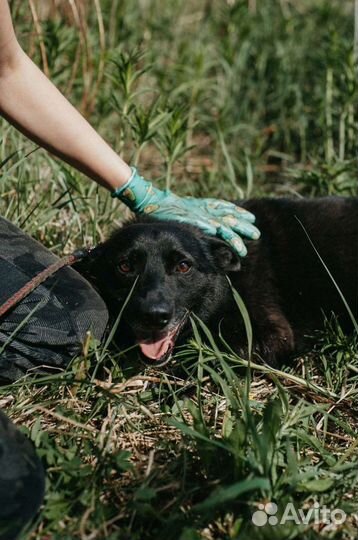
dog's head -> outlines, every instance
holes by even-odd
[[[218,239],[205,236],[196,228],[173,222],[162,222],[147,219],[129,223],[114,234],[102,247],[100,256],[96,264],[96,283],[110,305],[118,311],[127,300],[122,316],[145,358],[159,365],[167,361],[179,335],[183,336],[190,312],[194,313],[206,323],[218,316],[229,290],[225,274],[239,269],[239,260],[227,245]]]

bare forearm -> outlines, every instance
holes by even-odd
[[[18,48],[10,63],[0,70],[0,113],[30,138],[105,187],[112,190],[124,184],[131,175],[131,169],[110,147],[35,65],[22,50]]]

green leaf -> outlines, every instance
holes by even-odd
[[[201,534],[198,533],[195,529],[191,528],[185,528],[181,534],[179,538],[179,540],[201,540],[202,538]]]
[[[298,488],[297,486],[298,491],[315,492],[324,492],[330,489],[334,484],[334,480],[332,479],[327,478],[325,479],[316,479],[307,481],[298,485]]]
[[[193,512],[199,512],[209,510],[217,506],[236,499],[243,494],[249,492],[259,490],[266,491],[270,489],[270,483],[268,479],[264,478],[255,478],[238,482],[228,487],[218,489],[204,501],[193,507]]]
[[[137,501],[144,502],[148,502],[156,498],[157,494],[156,490],[152,488],[146,486],[142,486],[135,492],[134,499]]]

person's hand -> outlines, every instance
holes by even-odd
[[[239,256],[245,256],[248,252],[239,234],[252,239],[259,239],[260,233],[253,223],[255,219],[254,215],[242,208],[232,203],[215,199],[199,199],[191,197],[179,197],[169,191],[163,191],[154,187],[151,182],[146,181],[137,173],[136,169],[132,168],[132,175],[126,184],[113,192],[112,196],[117,197],[136,213],[150,215],[161,220],[172,220],[197,226],[207,234],[219,237],[226,241]]]

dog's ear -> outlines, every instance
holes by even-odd
[[[226,272],[231,272],[240,270],[241,265],[239,256],[235,253],[227,243],[219,239],[215,238],[210,238],[210,249],[215,262],[218,267]]]

